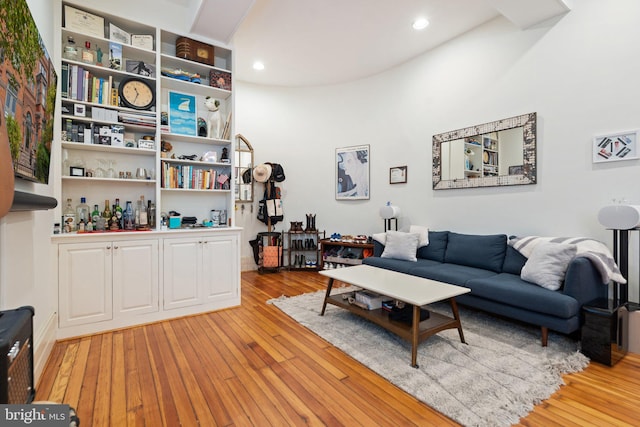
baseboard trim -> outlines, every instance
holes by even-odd
[[[38,331],[34,331],[34,340],[35,344],[34,349],[34,384],[38,384],[41,375],[45,367],[56,340],[57,330],[57,313],[54,310],[42,329]]]
[[[258,269],[258,266],[257,266],[253,257],[242,257],[241,260],[241,270],[242,272],[247,271],[253,271]]]

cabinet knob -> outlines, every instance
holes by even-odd
[[[114,246],[114,250],[117,250],[118,248],[118,246]]]
[[[111,246],[109,245],[105,248],[107,249],[111,249]]]

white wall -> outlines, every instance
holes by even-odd
[[[523,32],[500,17],[437,49],[388,72],[361,81],[329,87],[299,88],[263,87],[237,82],[236,131],[246,136],[254,145],[257,162],[272,161],[284,164],[287,179],[283,184],[286,221],[304,220],[306,212],[317,213],[317,225],[329,233],[371,234],[384,229],[377,211],[388,199],[402,208],[400,227],[423,223],[434,229],[447,229],[460,232],[563,236],[586,235],[611,243],[611,235],[598,224],[597,211],[620,196],[640,205],[637,181],[640,160],[594,165],[591,160],[591,141],[594,136],[610,132],[640,128],[640,107],[637,103],[640,84],[640,60],[632,46],[640,37],[640,2],[632,0],[582,0],[567,15]],[[432,191],[431,182],[431,138],[434,134],[534,111],[538,113],[538,184],[518,187]],[[341,146],[371,144],[371,199],[367,201],[336,201],[334,197],[334,149]],[[638,237],[634,232],[631,245],[632,300],[637,300]],[[388,185],[389,167],[408,165],[408,184]],[[245,232],[249,236],[264,230],[264,226]]]

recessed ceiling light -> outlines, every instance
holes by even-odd
[[[427,19],[423,18],[417,18],[413,23],[412,27],[416,30],[421,30],[425,28],[429,25],[429,21]]]
[[[254,61],[253,68],[255,70],[264,70],[265,66],[264,63],[260,62],[261,61],[256,61],[255,63]]]

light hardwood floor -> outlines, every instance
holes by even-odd
[[[37,388],[36,400],[50,400],[64,402],[76,408],[82,426],[165,426],[264,425],[399,426],[445,426],[457,424],[402,391],[295,322],[265,301],[283,295],[291,296],[326,288],[326,279],[315,272],[285,272],[261,275],[254,272],[242,274],[242,307],[59,342],[55,346]],[[565,376],[566,385],[522,420],[520,426],[640,426],[638,398],[640,394],[640,355],[629,354],[612,369],[592,362],[584,372]]]

